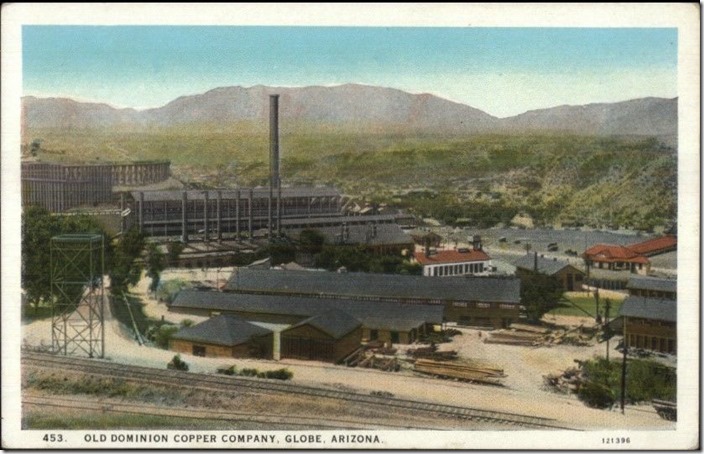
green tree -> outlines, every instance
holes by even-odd
[[[166,263],[165,256],[161,251],[156,243],[149,243],[147,246],[147,253],[146,260],[147,270],[146,274],[151,280],[149,287],[150,292],[155,292],[159,286],[161,272],[165,269]]]
[[[562,288],[558,279],[544,274],[528,271],[521,276],[521,301],[524,307],[529,321],[534,322],[538,322],[543,315],[552,309],[556,307],[562,296]]]
[[[120,295],[128,291],[129,286],[135,286],[139,281],[143,267],[141,263],[136,260],[140,255],[144,247],[144,236],[137,228],[133,227],[122,236],[114,249],[109,275],[111,284],[110,290],[113,296]]]
[[[167,243],[167,256],[169,263],[173,266],[177,261],[180,255],[185,248],[185,244],[179,241],[171,242]]]
[[[53,298],[51,286],[51,272],[49,267],[51,260],[51,237],[63,234],[88,233],[100,234],[107,238],[104,230],[93,218],[81,215],[75,216],[53,216],[46,209],[39,207],[29,207],[22,213],[21,242],[21,275],[22,285],[27,303],[36,310],[42,302],[51,302]],[[112,256],[109,241],[105,240],[105,262],[107,271]]]
[[[317,254],[321,252],[324,244],[325,244],[325,237],[320,231],[312,229],[305,229],[301,231],[299,238],[299,246],[301,251],[312,254]]]

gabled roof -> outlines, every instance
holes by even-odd
[[[467,249],[465,253],[458,250],[441,250],[428,256],[423,252],[417,252],[415,255],[416,260],[422,265],[432,265],[449,264],[473,262],[487,261],[491,259],[484,251],[480,250]]]
[[[363,324],[359,320],[345,312],[337,309],[331,309],[302,321],[290,328],[282,332],[285,332],[301,326],[308,325],[312,326],[327,334],[335,339],[340,339]]]
[[[378,297],[401,300],[424,300],[439,301],[452,300],[509,303],[520,304],[520,279],[513,277],[437,277],[364,273],[340,273],[313,271],[261,270],[240,268],[235,271],[225,287],[226,290],[244,293],[250,292],[292,295],[313,295],[317,296],[338,295],[354,299]]]
[[[515,266],[520,269],[533,271],[535,267],[535,262],[537,259],[538,272],[548,275],[553,275],[567,267],[571,267],[581,273],[582,271],[576,268],[568,262],[554,258],[548,258],[541,256],[536,256],[533,254],[527,254],[514,262]]]
[[[288,315],[306,318],[321,314],[333,309],[345,312],[360,321],[365,326],[372,328],[380,327],[392,330],[407,331],[406,327],[416,328],[425,323],[439,324],[443,321],[444,306],[440,304],[435,305],[423,304],[405,304],[390,302],[355,300],[339,298],[318,298],[314,296],[296,296],[232,293],[186,289],[179,292],[170,306],[171,308],[196,309],[207,311],[227,311],[254,314]]]
[[[591,247],[584,252],[583,256],[594,261],[607,262],[626,262],[647,264],[651,262],[645,257],[633,251],[626,246],[609,244],[598,244]]]
[[[234,346],[247,342],[253,337],[263,336],[271,333],[271,331],[262,327],[253,324],[232,315],[220,315],[193,326],[180,329],[172,338],[182,340],[227,346]]]
[[[638,296],[628,296],[624,301],[619,311],[619,316],[639,318],[672,322],[677,322],[677,300],[651,298],[647,298]]]
[[[626,288],[631,289],[637,289],[657,291],[676,293],[677,291],[677,281],[674,279],[666,279],[642,276],[633,276],[629,278]]]
[[[638,243],[629,245],[628,248],[636,253],[644,255],[653,254],[660,252],[668,252],[666,251],[676,250],[677,246],[677,236],[673,235],[667,235],[660,237],[651,239]]]

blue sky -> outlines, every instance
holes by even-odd
[[[65,96],[80,100],[105,102],[117,107],[155,108],[183,95],[201,93],[216,87],[236,85],[249,86],[258,84],[280,86],[332,85],[354,83],[394,87],[414,93],[426,92],[467,104],[502,118],[529,110],[565,104],[584,104],[594,102],[612,102],[648,96],[677,97],[677,32],[675,28],[649,29],[620,28],[604,29],[529,28],[361,27],[75,26],[24,26],[22,30],[23,54],[23,95]]]

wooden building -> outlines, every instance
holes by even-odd
[[[490,257],[482,250],[478,250],[466,248],[460,248],[452,250],[440,250],[432,252],[416,252],[415,257],[416,261],[423,266],[423,276],[443,277],[450,276],[458,276],[480,274],[485,273],[490,271],[492,267]]]
[[[313,360],[336,363],[360,347],[362,334],[361,323],[358,319],[340,310],[332,309],[304,320],[293,326],[281,332],[281,358],[287,358]]]
[[[601,269],[606,269],[614,271],[626,271],[643,275],[647,275],[650,270],[650,261],[644,256],[632,250],[628,247],[620,245],[606,244],[598,244],[591,247],[584,252],[582,256],[587,267],[593,267]]]
[[[514,262],[516,269],[516,275],[520,277],[526,276],[529,272],[536,272],[550,276],[556,277],[559,281],[564,291],[581,291],[585,278],[585,273],[579,269],[567,262],[556,258],[547,258],[536,253],[531,254],[529,253]]]
[[[630,295],[652,298],[673,299],[673,300],[677,299],[677,283],[676,279],[666,279],[642,276],[633,276],[628,280],[627,287]]]
[[[618,317],[612,321],[610,325],[613,330],[623,334],[624,343],[630,348],[638,348],[672,354],[676,354],[677,348],[677,300],[665,299],[646,298],[639,296],[627,296],[619,311]]]
[[[273,335],[272,331],[245,321],[232,315],[219,315],[194,326],[181,328],[170,340],[169,345],[170,349],[177,352],[196,356],[211,357],[225,357],[244,358],[249,357],[270,359],[272,355],[273,343]]]
[[[405,304],[389,301],[361,300],[339,297],[320,298],[313,296],[296,296],[269,294],[255,294],[192,290],[188,289],[180,292],[169,306],[169,311],[177,313],[202,316],[216,316],[224,314],[231,314],[246,320],[291,325],[296,325],[315,316],[323,314],[331,310],[340,311],[350,315],[360,323],[361,330],[360,339],[375,339],[400,343],[411,343],[421,334],[426,333],[443,323],[444,305]]]
[[[415,305],[428,306],[441,306],[445,321],[468,325],[491,326],[497,328],[505,327],[520,317],[520,280],[515,277],[433,277],[402,275],[390,275],[370,273],[339,273],[306,271],[258,270],[240,268],[235,271],[223,290],[239,294],[273,295],[305,297],[310,300],[319,299],[380,302],[396,303],[406,307]]]

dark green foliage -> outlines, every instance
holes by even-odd
[[[185,248],[185,244],[181,242],[167,242],[167,257],[168,261],[172,264],[176,263],[180,255]]]
[[[169,342],[171,338],[179,329],[177,325],[164,324],[155,329],[153,336],[154,343],[159,347],[165,349],[169,349]]]
[[[176,354],[172,359],[167,365],[167,369],[176,370],[186,371],[190,370],[188,365],[185,361],[181,360],[180,355]]]
[[[290,380],[293,376],[293,372],[292,372],[287,369],[283,368],[284,369],[280,369],[271,371],[267,371],[264,373],[264,377],[270,379],[286,380]]]
[[[527,271],[521,275],[521,301],[529,321],[534,323],[539,321],[544,314],[557,307],[558,303],[562,296],[562,288],[560,282],[556,277],[530,271]]]
[[[301,231],[299,238],[299,247],[302,252],[313,254],[317,254],[321,252],[324,244],[325,244],[325,237],[322,233],[317,230],[311,229],[305,229]]]
[[[369,253],[363,246],[348,246],[324,245],[321,252],[315,256],[315,266],[321,268],[333,271],[343,267],[349,272],[366,272],[390,274],[422,274],[422,267],[409,262],[402,257],[393,255],[377,255]]]
[[[74,216],[53,216],[45,209],[38,207],[29,207],[22,213],[22,226],[21,271],[22,285],[27,303],[36,309],[43,302],[48,303],[52,302],[51,275],[50,269],[51,257],[51,246],[50,241],[52,237],[62,234],[91,233],[105,235],[103,228],[93,219],[87,216],[80,215]],[[112,253],[107,237],[105,243],[105,263],[108,270]]]
[[[273,243],[268,246],[268,251],[272,261],[272,265],[278,265],[295,261],[296,253],[296,249],[293,245],[283,242]]]
[[[257,369],[251,368],[243,368],[239,374],[241,376],[252,377],[256,377],[259,375],[259,371]]]
[[[141,278],[142,266],[136,259],[140,256],[145,244],[144,237],[136,227],[131,227],[119,240],[114,250],[109,273],[111,285],[111,295],[117,297],[127,292],[129,287],[137,284]]]
[[[626,403],[635,403],[657,399],[676,401],[676,370],[662,365],[654,361],[629,359],[627,363],[626,382]],[[579,389],[578,396],[587,405],[598,408],[610,407],[620,399],[620,389],[622,364],[620,359],[609,361],[601,357],[594,360],[587,361],[582,364],[582,376],[585,381]]]
[[[160,251],[158,245],[155,243],[148,243],[147,248],[146,265],[147,269],[146,273],[147,277],[151,278],[151,282],[148,289],[152,292],[156,291],[159,285],[161,272],[165,269],[166,265],[165,255]]]
[[[238,372],[237,367],[233,365],[227,368],[219,368],[217,372],[225,375],[236,376],[254,377],[261,378],[284,380],[290,380],[293,376],[294,373],[285,368],[269,371],[260,372],[256,369],[250,368],[245,368]]]

